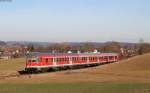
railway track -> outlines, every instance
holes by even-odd
[[[24,76],[28,76],[30,79],[32,76],[33,75],[41,74],[50,73],[54,73],[60,71],[58,72],[63,71],[70,70],[81,69],[85,69],[83,68],[75,68],[71,69],[56,69],[51,71],[45,72],[37,72],[29,73],[25,71],[19,71],[15,74],[4,75],[0,75],[0,76],[1,81],[3,79],[12,78]]]
[[[24,71],[19,71],[17,72],[16,73],[16,74],[3,75],[0,75],[0,79],[15,78],[16,77],[27,76],[32,77],[30,76],[38,73],[28,73]]]
[[[14,77],[20,77],[22,75],[18,74],[9,74],[11,75],[6,75],[0,76],[0,79],[4,79]]]
[[[16,74],[2,75],[0,75],[0,79],[14,78],[16,77],[27,76],[30,78],[32,77],[32,75],[42,74],[49,73],[54,73],[59,71],[60,73],[60,71],[73,70],[82,69],[94,67],[99,66],[99,65],[90,65],[92,66],[85,67],[81,66],[81,67],[70,68],[68,69],[64,68],[54,69],[50,71],[40,72],[27,72],[23,70],[24,71],[20,71],[16,72]],[[106,64],[100,64],[102,65],[109,64],[111,63],[104,63]]]

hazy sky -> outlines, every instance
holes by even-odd
[[[138,42],[139,38],[143,38],[145,41],[150,42],[150,0],[12,0],[12,2],[0,1],[0,40],[13,41],[50,41],[66,42],[75,41],[87,41],[91,42],[98,41],[96,42],[111,41],[117,41],[134,42]]]

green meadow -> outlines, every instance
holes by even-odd
[[[78,84],[0,84],[0,93],[150,93],[150,84],[146,83],[147,84],[131,83],[120,84],[112,83],[85,83],[81,84],[77,83]]]

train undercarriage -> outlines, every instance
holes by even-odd
[[[60,66],[62,65],[51,67],[33,67],[25,68],[25,72],[28,73],[40,73],[49,72],[53,72],[67,70],[81,69],[91,67],[93,67],[106,64],[113,63],[115,62],[106,62],[104,63],[98,63],[88,64],[84,64],[80,65],[82,64],[74,65],[68,65]]]

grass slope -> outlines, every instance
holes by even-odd
[[[27,85],[15,84],[1,84],[0,87],[0,93],[150,93],[150,84],[115,84],[99,83],[85,83],[83,84],[31,84]]]

